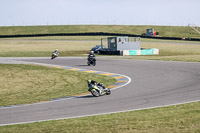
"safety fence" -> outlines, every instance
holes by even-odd
[[[145,38],[156,39],[173,40],[178,40],[195,41],[200,41],[200,38],[189,38],[173,37],[168,37],[152,36],[141,35],[131,34],[115,33],[99,32],[88,32],[84,33],[63,33],[47,34],[29,34],[21,35],[23,34],[19,35],[0,35],[0,38],[10,38],[27,37],[37,37],[54,36],[120,36],[137,37]]]

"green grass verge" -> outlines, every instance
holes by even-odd
[[[137,25],[53,25],[51,26],[8,26],[0,27],[0,35],[6,35],[25,34],[42,34],[61,33],[71,33],[90,32],[105,32],[116,33],[133,34],[142,35],[140,34],[146,33],[146,29],[150,29],[152,28],[159,32],[160,37],[161,36],[170,37],[179,37],[194,38],[198,38],[200,37],[199,33],[195,32],[192,28],[185,26],[154,26],[148,25],[150,26],[140,25],[141,26]]]
[[[100,133],[104,132],[109,133],[130,133],[137,132],[160,133],[166,133],[183,132],[187,133],[188,132],[195,133],[200,132],[200,102],[195,102],[193,103],[185,104],[181,105],[171,106],[160,108],[149,109],[143,110],[120,113],[110,114],[98,116],[93,116],[80,118],[61,120],[43,122],[29,123],[31,124],[13,125],[0,127],[0,133],[29,133],[33,132],[42,133],[56,133],[54,132],[71,133]]]
[[[31,65],[27,65],[19,64],[21,65],[7,64],[0,64],[0,106],[12,105],[21,104],[32,103],[46,100],[74,95],[84,93],[88,91],[87,82],[88,79],[92,79],[103,83],[107,86],[112,84],[116,81],[114,78],[107,76],[86,73],[61,69],[41,66]]]

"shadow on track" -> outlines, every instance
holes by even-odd
[[[79,66],[89,66],[87,65],[76,65]]]
[[[81,96],[77,98],[93,98],[95,97],[91,95],[87,95],[85,96]]]

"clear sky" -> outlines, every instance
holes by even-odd
[[[200,27],[200,0],[0,0],[0,26],[12,26],[41,25],[77,25],[86,24],[115,25],[161,25],[182,26],[186,26],[189,24],[194,24]]]

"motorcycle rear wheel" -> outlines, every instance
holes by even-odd
[[[109,88],[106,92],[106,95],[110,95],[111,93],[110,89]]]

